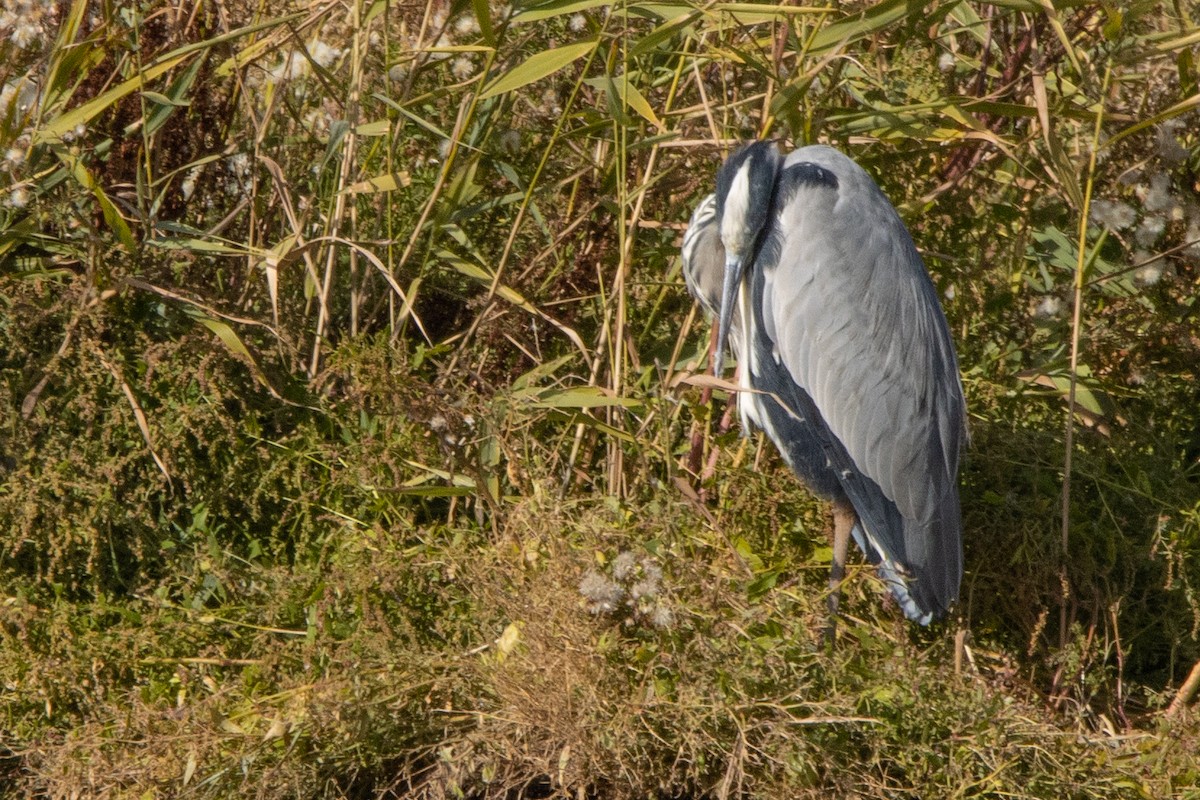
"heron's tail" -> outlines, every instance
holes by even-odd
[[[876,567],[880,577],[888,587],[905,615],[910,620],[924,626],[929,624],[935,616],[931,613],[922,609],[909,590],[908,582],[901,567],[893,561],[863,527],[861,521],[856,521],[851,532],[852,537],[860,549]]]

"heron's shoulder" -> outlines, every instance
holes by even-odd
[[[828,202],[832,203],[845,183],[848,175],[834,156],[841,156],[834,149],[821,146],[811,146],[792,152],[786,159],[778,175],[776,185],[776,208],[786,209],[799,193],[828,192]]]
[[[813,163],[837,172],[856,167],[855,161],[839,150],[827,145],[816,144],[798,148],[787,155],[783,164],[785,168],[792,165],[804,163]]]
[[[824,145],[809,145],[791,152],[784,160],[778,182],[779,194],[785,205],[797,192],[813,189],[832,190],[836,195],[857,194],[871,181],[862,168],[849,157],[834,148]]]
[[[860,165],[847,155],[832,147],[825,145],[809,145],[798,149],[788,154],[783,165],[784,170],[792,169],[794,171],[816,167],[833,175],[839,185],[844,186],[871,179]]]

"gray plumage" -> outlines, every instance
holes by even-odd
[[[740,363],[738,396],[739,414],[768,433],[793,471],[818,495],[853,509],[854,523],[849,533],[889,586],[907,617],[924,624],[944,614],[958,594],[962,565],[957,469],[965,432],[965,408],[953,344],[934,288],[902,220],[868,174],[847,156],[827,146],[805,146],[780,159],[773,143],[757,142],[732,155],[720,172],[717,193],[702,200],[683,239],[684,272],[690,291],[723,328]]]

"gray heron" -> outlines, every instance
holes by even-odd
[[[830,582],[828,636],[833,637],[848,543],[851,537],[877,570],[907,618],[925,625],[944,614],[957,597],[962,573],[961,523],[957,479],[960,450],[966,438],[966,409],[951,335],[934,286],[899,214],[865,170],[846,155],[825,145],[803,146],[784,157],[773,142],[758,141],[739,149],[719,168],[716,193],[703,198],[693,215],[682,244],[683,272],[690,291],[716,322],[718,330],[713,366],[718,378],[727,341],[738,360],[737,407],[744,435],[750,423],[766,432],[790,468],[815,494],[834,503],[834,551]]]

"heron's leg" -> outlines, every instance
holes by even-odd
[[[701,477],[701,483],[705,476],[701,476],[701,462],[703,457],[704,441],[703,432],[699,424],[694,422],[693,427],[692,445],[688,455],[686,464],[689,471],[694,475]],[[705,387],[701,390],[700,405],[706,407],[711,403],[712,393],[711,387]],[[715,350],[717,337],[717,327],[713,326],[710,336],[708,352],[711,353]],[[700,495],[704,497],[704,490],[700,489]]]
[[[828,607],[829,617],[826,632],[827,643],[832,646],[836,639],[837,618],[840,600],[840,586],[845,574],[845,568],[851,531],[856,521],[857,517],[852,505],[846,500],[835,501],[833,509],[834,522],[833,555],[829,585]]]

